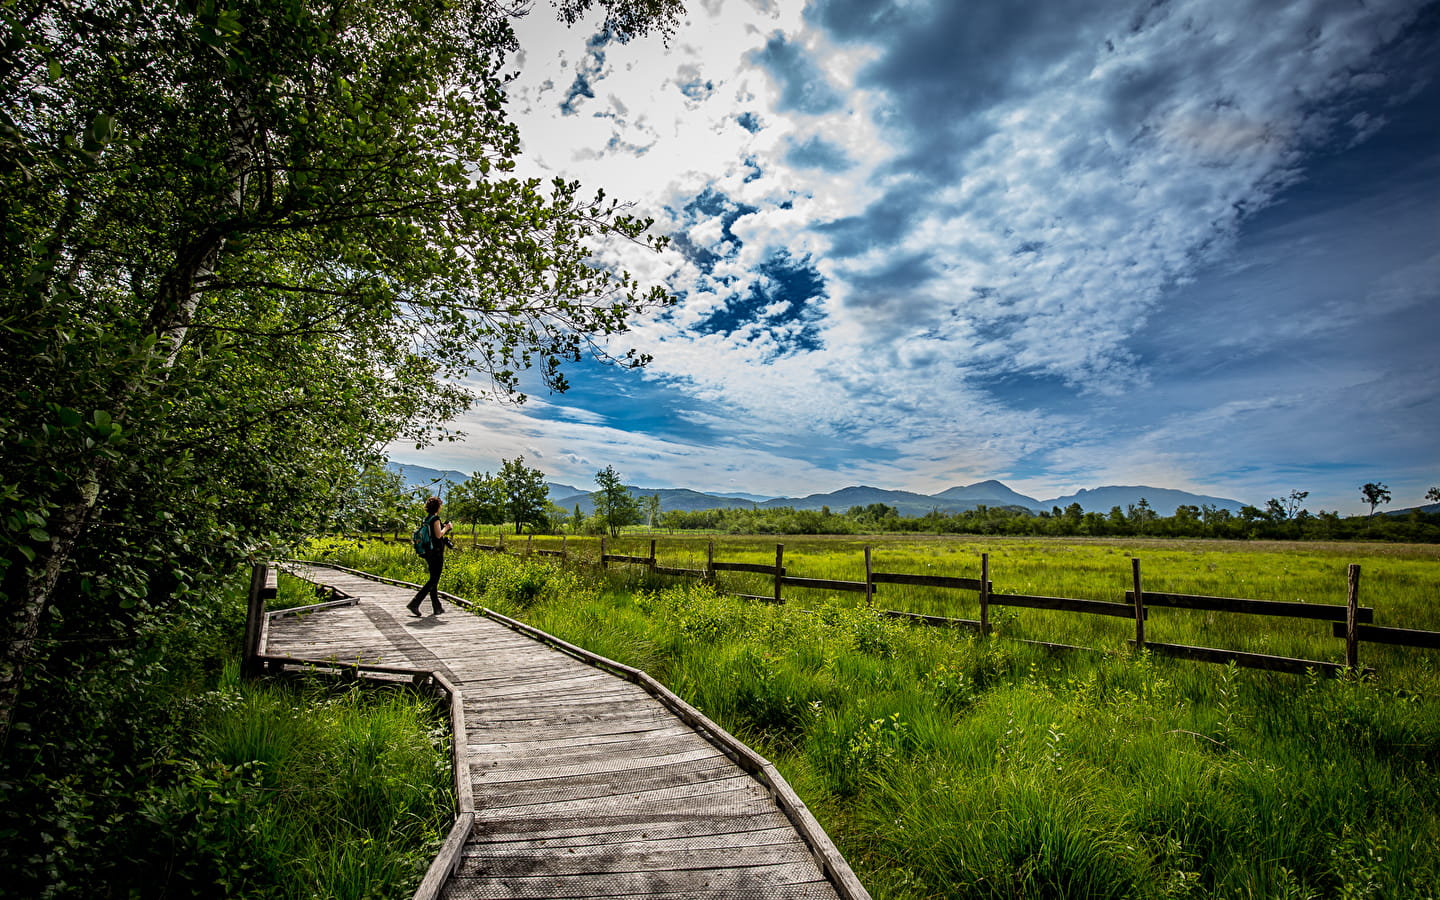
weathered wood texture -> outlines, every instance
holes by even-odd
[[[445,898],[673,897],[866,898],[867,894],[816,823],[773,767],[644,674],[590,655],[557,639],[519,632],[498,620],[456,609],[452,599],[444,615],[410,618],[403,608],[416,590],[326,568],[291,566],[299,576],[331,586],[359,602],[308,615],[276,617],[269,623],[267,652],[271,655],[439,671],[455,685],[462,702],[475,820],[456,867],[438,894]]]

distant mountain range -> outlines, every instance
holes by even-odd
[[[1018,493],[995,479],[966,486],[955,486],[934,495],[864,486],[852,486],[828,493],[811,495],[801,498],[767,498],[761,495],[737,493],[721,494],[682,489],[660,489],[629,486],[636,496],[660,495],[662,510],[690,511],[719,508],[790,508],[816,510],[826,507],[840,514],[852,507],[883,503],[908,516],[924,515],[934,509],[946,513],[962,512],[979,507],[1019,507],[1039,512],[1078,503],[1084,511],[1104,513],[1116,505],[1123,509],[1144,499],[1161,516],[1171,516],[1179,505],[1209,505],[1238,512],[1245,504],[1241,501],[1149,486],[1107,486],[1081,490],[1074,494],[1043,501]],[[461,472],[393,462],[388,467],[399,474],[409,487],[463,483],[469,476]],[[578,506],[587,514],[594,511],[590,491],[570,485],[547,483],[552,501],[568,511]]]

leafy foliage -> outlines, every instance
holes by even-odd
[[[641,510],[640,503],[623,483],[620,476],[612,466],[608,466],[595,475],[598,490],[593,494],[595,516],[613,536],[618,536],[624,526],[638,523],[641,519]]]
[[[477,395],[520,398],[520,372],[532,368],[549,389],[565,389],[564,364],[586,356],[638,367],[645,354],[610,350],[609,338],[672,298],[594,261],[598,251],[617,243],[664,247],[624,205],[560,179],[548,184],[513,176],[520,136],[504,112],[505,58],[517,48],[508,5],[488,0],[208,0],[159,5],[133,0],[80,4],[17,0],[0,10],[0,354],[0,731],[7,725],[26,662],[42,658],[45,638],[86,622],[120,636],[189,610],[203,580],[268,546],[326,525],[343,505],[347,523],[394,527],[391,485],[352,486],[378,447],[397,439],[429,440]],[[608,20],[622,37],[669,29],[680,7],[670,0],[601,0]],[[560,11],[569,18],[584,12],[591,0],[573,0]],[[460,379],[474,375],[488,386],[471,392]]]

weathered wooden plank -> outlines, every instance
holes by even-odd
[[[1054,610],[1092,614],[1135,619],[1135,610],[1133,605],[1103,601],[1011,594],[990,594],[988,603],[995,605]],[[1147,601],[1150,595],[1146,592]]]
[[[710,743],[688,731],[667,735],[648,732],[642,736],[605,736],[604,740],[591,737],[570,739],[564,742],[537,743],[528,741],[522,745],[468,744],[471,759],[475,762],[499,762],[513,766],[524,766],[534,759],[556,764],[574,764],[590,758],[647,758],[698,747],[716,749]]]
[[[470,768],[472,778],[477,785],[482,778],[489,785],[500,783],[527,784],[531,782],[592,776],[599,777],[622,773],[631,778],[647,777],[655,769],[667,767],[678,770],[688,763],[705,763],[707,769],[717,767],[730,768],[718,762],[729,758],[711,744],[698,749],[694,745],[664,753],[623,756],[610,753],[597,755],[588,759],[568,759],[563,761],[554,759],[534,760],[527,765],[509,761],[503,764],[498,760],[472,760]]]
[[[477,821],[473,839],[481,842],[552,839],[563,840],[588,835],[598,841],[610,840],[625,841],[635,839],[636,833],[677,836],[720,834],[778,827],[793,828],[782,812],[772,804],[763,808],[738,806],[724,814],[696,815],[693,802],[687,800],[638,808],[597,809],[582,817],[559,819],[508,811],[503,816]]]
[[[798,842],[795,831],[778,812],[768,827],[757,827],[763,817],[752,817],[696,820],[691,817],[682,822],[664,823],[651,821],[631,823],[609,822],[600,830],[580,828],[550,829],[507,840],[501,835],[474,833],[464,855],[479,855],[542,851],[561,852],[571,847],[602,847],[639,842],[656,849],[696,848],[701,849],[735,848],[771,843]]]
[[[718,896],[734,898],[818,898],[835,896],[833,888],[815,880],[815,866],[811,863],[736,868],[634,873],[580,874],[474,879],[470,878],[463,863],[444,896],[480,900],[524,900],[528,898],[560,900],[612,897],[640,897],[669,894],[687,897]]]
[[[679,568],[667,567],[657,565],[653,567],[653,571],[658,574],[670,576],[681,577],[704,578],[707,573],[702,569]]]
[[[605,554],[602,561],[609,562],[617,562],[631,564],[650,566],[654,563],[653,558],[610,554]]]
[[[1359,625],[1356,630],[1359,640],[1365,642],[1380,643],[1427,649],[1440,649],[1440,632],[1368,625]],[[1345,638],[1345,622],[1335,622],[1332,627],[1333,637]]]
[[[542,709],[529,713],[520,713],[491,715],[482,707],[471,707],[467,705],[466,712],[472,727],[481,733],[498,728],[513,728],[525,732],[540,732],[546,729],[554,729],[593,724],[602,725],[651,723],[665,721],[667,717],[664,711],[645,707],[626,707],[612,708],[603,712],[571,715],[558,712],[552,713]]]
[[[566,690],[543,690],[541,685],[526,683],[506,686],[502,688],[487,690],[480,694],[484,704],[492,708],[508,705],[527,705],[533,708],[537,703],[566,705],[602,702],[610,703],[644,699],[644,692],[634,686],[616,679],[612,675],[607,682],[586,682]]]
[[[515,782],[491,781],[472,769],[471,783],[477,806],[491,810],[509,807],[564,804],[580,800],[600,801],[606,804],[621,804],[632,798],[678,789],[701,787],[737,777],[735,766],[725,757],[711,757],[697,761],[601,772],[524,780],[523,790],[517,789]]]
[[[568,848],[566,852],[534,851],[464,855],[461,867],[462,876],[487,875],[491,877],[512,878],[535,876],[560,877],[578,875],[706,871],[717,871],[812,863],[808,848],[796,838],[789,842],[742,845],[744,855],[736,854],[737,847],[661,847],[647,843]],[[805,877],[813,879],[813,874],[807,872]]]
[[[783,576],[780,580],[782,585],[787,586],[824,590],[865,593],[868,585],[864,582]]]
[[[611,745],[641,744],[649,742],[662,743],[671,739],[696,737],[701,740],[687,725],[673,721],[666,723],[659,723],[647,727],[620,729],[605,733],[577,736],[542,736],[533,740],[508,739],[497,741],[472,741],[471,745],[476,751],[491,754],[540,754],[557,753],[594,748],[598,751],[604,751]]]
[[[1193,610],[1226,612],[1342,622],[1346,619],[1347,607],[1343,605],[1316,604],[1291,601],[1275,601],[1152,592],[1146,589],[1142,594],[1146,606],[1176,608]],[[1373,622],[1373,608],[1360,606],[1357,610],[1357,622]],[[1126,591],[1127,600],[1133,601],[1133,591]]]
[[[889,617],[900,618],[919,624],[940,627],[956,627],[980,630],[982,624],[977,620],[973,620],[953,618],[893,610],[883,610],[881,614]]]
[[[1298,674],[1313,670],[1321,674],[1332,675],[1345,671],[1345,665],[1335,663],[1275,656],[1250,652],[1158,643],[1147,641],[1143,647],[1148,650],[1169,656],[1207,662],[1225,664],[1232,662],[1239,666]]]
[[[870,577],[872,582],[878,584],[883,583],[979,591],[982,585],[981,579],[923,574],[889,573],[873,572]],[[990,589],[993,591],[993,582]]]
[[[716,562],[711,565],[712,571],[724,571],[753,573],[774,576],[777,572],[777,567],[772,564]],[[784,575],[784,568],[780,566],[779,574]]]
[[[622,793],[598,791],[577,791],[575,796],[564,799],[547,799],[530,793],[503,795],[499,791],[493,802],[481,803],[479,791],[476,795],[477,820],[513,815],[550,817],[584,821],[586,816],[597,812],[602,815],[645,809],[657,804],[662,809],[688,809],[697,815],[733,815],[770,806],[770,795],[747,775],[738,772],[733,775]]]

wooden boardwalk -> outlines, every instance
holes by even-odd
[[[287,563],[286,570],[359,601],[302,615],[275,616],[268,622],[263,651],[268,656],[436,671],[456,687],[461,698],[475,819],[457,866],[438,892],[442,898],[869,898],[828,838],[772,767],[645,676],[638,684],[621,676],[625,667],[582,658],[562,642],[522,633],[520,624],[466,612],[448,602],[443,616],[411,618],[404,608],[416,588],[382,583],[335,569]]]

